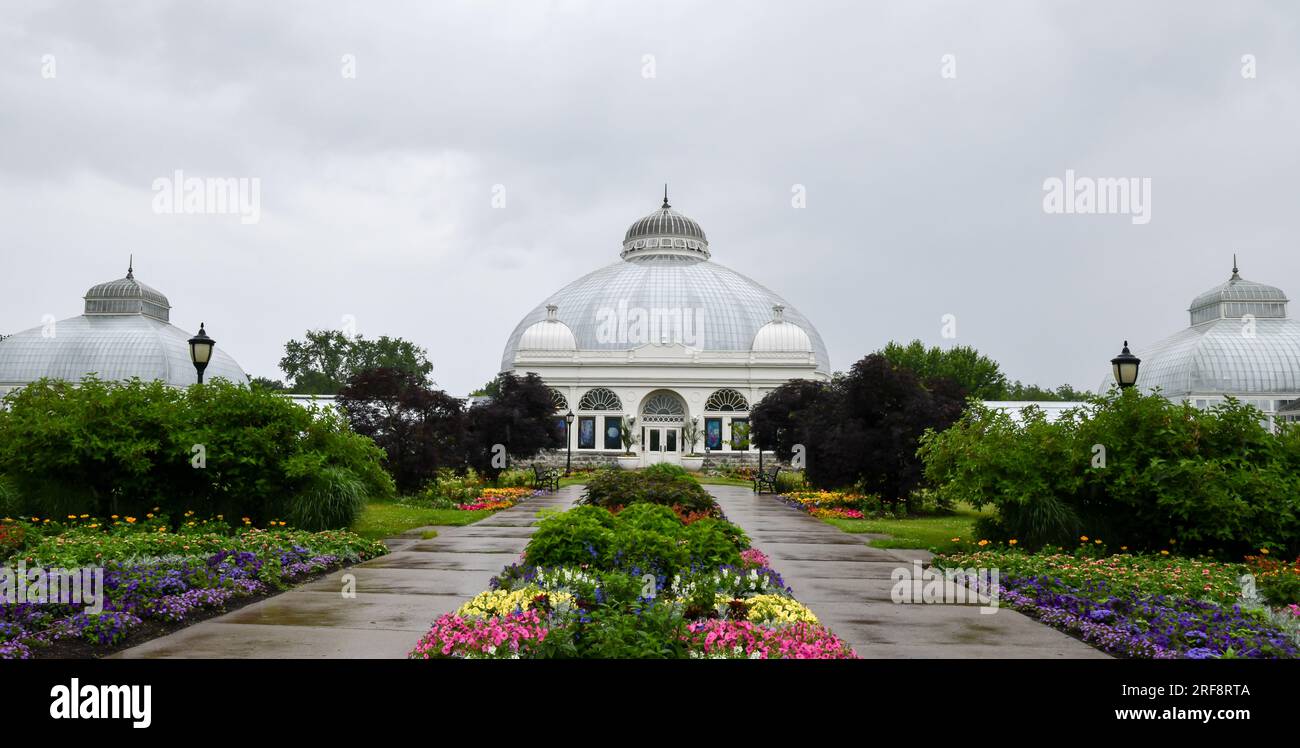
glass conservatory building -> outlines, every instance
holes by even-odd
[[[76,381],[91,373],[103,380],[160,380],[177,388],[195,383],[197,375],[190,357],[188,340],[193,335],[169,323],[171,305],[165,295],[135,279],[132,267],[123,278],[95,285],[84,294],[84,310],[82,315],[53,322],[0,338],[0,396],[16,388],[45,377]],[[221,377],[237,383],[247,383],[248,379],[240,365],[219,347],[215,349],[205,372],[205,380]]]
[[[1300,323],[1287,316],[1287,297],[1281,289],[1241,278],[1235,262],[1230,279],[1194,298],[1189,308],[1189,327],[1143,350],[1134,351],[1142,360],[1137,385],[1145,392],[1157,391],[1175,401],[1187,401],[1199,408],[1210,407],[1230,396],[1261,409],[1270,425],[1283,420],[1295,420],[1294,403],[1300,399]]]
[[[560,439],[566,431],[576,464],[609,462],[624,451],[625,440],[631,440],[638,465],[664,461],[692,465],[692,452],[727,461],[757,459],[747,437],[750,405],[791,378],[829,380],[829,356],[819,334],[807,319],[778,295],[744,276],[712,261],[708,238],[698,223],[670,207],[666,196],[661,207],[633,223],[624,233],[619,260],[580,278],[546,298],[521,320],[507,341],[500,370],[538,375],[553,388]],[[572,427],[565,430],[562,415],[571,411],[575,416]],[[700,433],[694,446],[687,437],[693,429]]]

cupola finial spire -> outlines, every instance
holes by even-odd
[[[1235,252],[1233,257],[1232,280],[1240,279],[1238,267],[1237,256]]]
[[[663,201],[662,208],[667,209],[671,207],[668,201],[668,187],[666,182],[664,188],[664,196]]]
[[[133,279],[133,253],[129,255],[129,261],[128,272],[126,277],[129,279]]]

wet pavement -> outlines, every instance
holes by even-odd
[[[570,486],[552,494],[536,497],[464,527],[417,528],[387,542],[393,553],[327,575],[313,582],[115,654],[119,658],[211,658],[234,659],[331,658],[404,658],[439,615],[455,611],[462,603],[487,588],[489,580],[505,565],[516,562],[532,531],[540,509],[567,509],[581,494],[582,486]],[[342,595],[345,574],[355,579],[355,598]],[[427,529],[438,529],[438,537],[426,541],[420,537]]]
[[[769,495],[758,496],[745,487],[709,485],[704,487],[717,499],[728,519],[745,530],[753,545],[768,555],[772,567],[781,574],[797,598],[863,658],[1107,658],[1106,654],[1011,609],[999,608],[991,614],[980,612],[990,607],[979,604],[895,604],[891,597],[895,569],[914,570],[913,561],[928,562],[930,554],[924,551],[874,548],[865,544],[874,536],[849,534],[782,503]],[[953,583],[946,583],[945,592],[954,593]]]
[[[541,509],[566,509],[582,494],[582,486],[570,486],[462,527],[438,527],[438,537],[424,541],[422,527],[387,541],[393,552],[114,655],[121,658],[404,658],[438,615],[451,612],[483,589],[502,567],[518,560]],[[895,604],[891,599],[894,570],[929,560],[926,551],[879,549],[865,545],[872,536],[848,534],[745,487],[707,486],[730,520],[745,529],[754,545],[768,555],[796,596],[863,658],[1105,658],[1106,654],[1005,607],[992,614],[980,613],[981,604]],[[342,596],[344,574],[355,579],[355,598]]]

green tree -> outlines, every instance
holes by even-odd
[[[995,400],[1004,399],[1007,387],[1007,379],[1001,371],[998,363],[968,346],[957,346],[947,349],[936,347],[926,348],[920,340],[914,340],[906,345],[891,342],[878,352],[893,364],[911,369],[922,382],[943,378],[951,380],[961,387],[969,397],[984,400]]]
[[[1069,385],[1062,385],[1053,390],[1030,384],[1024,384],[1017,380],[1007,387],[1005,395],[1002,399],[1014,401],[1073,401],[1082,402],[1091,397],[1092,393],[1077,391]]]
[[[290,381],[290,389],[295,393],[332,395],[337,394],[356,373],[376,368],[389,368],[409,372],[427,384],[432,368],[426,350],[404,339],[384,336],[371,340],[359,335],[350,338],[338,330],[308,330],[303,341],[293,339],[285,344],[285,354],[278,365]]]

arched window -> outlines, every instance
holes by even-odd
[[[704,407],[705,412],[747,412],[750,408],[748,402],[741,393],[733,389],[720,389],[712,394],[708,399]]]
[[[552,399],[554,404],[555,413],[565,413],[568,409],[567,397],[557,389],[551,388]]]
[[[622,410],[621,402],[617,395],[611,389],[599,387],[587,391],[580,400],[578,407],[580,411],[618,411]]]
[[[652,395],[645,403],[643,410],[643,422],[652,423],[671,423],[683,420],[686,414],[684,406],[680,398],[671,393],[661,392]]]

